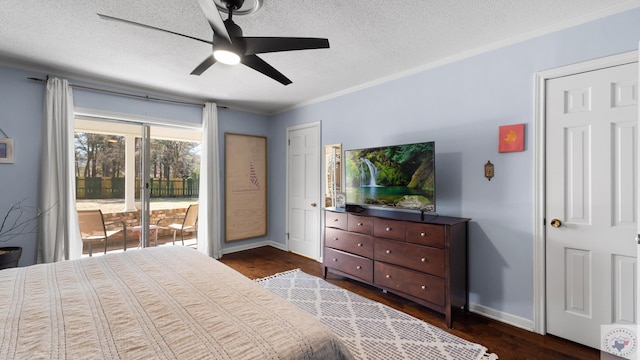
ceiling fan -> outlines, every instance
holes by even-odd
[[[96,14],[102,19],[116,21],[151,29],[161,31],[199,41],[212,45],[214,51],[192,71],[191,75],[200,75],[210,67],[217,62],[233,65],[241,63],[285,85],[292,84],[291,80],[260,58],[257,54],[274,52],[311,49],[329,48],[328,38],[272,37],[244,37],[242,30],[233,20],[233,14],[243,6],[245,0],[214,0],[224,5],[228,14],[228,18],[224,22],[213,0],[197,0],[213,31],[213,41],[205,40],[164,29],[102,14]],[[256,1],[256,6],[260,5],[261,1]]]

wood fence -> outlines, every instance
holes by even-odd
[[[125,177],[76,177],[76,199],[102,199],[125,198]],[[195,178],[175,179],[165,179],[154,178],[150,180],[151,198],[167,198],[198,197],[199,193],[199,179]],[[140,198],[140,179],[136,177],[135,184],[135,197]]]

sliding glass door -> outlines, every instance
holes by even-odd
[[[151,149],[150,144],[151,140],[150,131],[150,126],[146,124],[142,124],[141,151],[141,156],[140,189],[141,208],[140,221],[141,230],[140,233],[140,242],[142,247],[149,247],[150,231],[150,174],[149,176],[150,153]],[[157,235],[157,229],[155,229],[156,233]]]
[[[149,143],[148,130],[145,138],[144,125],[128,122],[99,119],[75,119],[75,127],[76,207],[78,211],[80,231],[83,238],[83,256],[91,256],[103,254],[109,251],[123,251],[141,246],[145,233],[143,208],[149,201],[141,187],[146,181],[140,175],[145,163],[141,160],[143,145]]]
[[[189,205],[197,203],[198,189],[200,131],[152,124],[96,119],[76,119],[75,149],[76,157],[76,206],[79,213],[100,210],[107,238],[85,231],[83,235],[83,256],[93,256],[112,251],[123,251],[170,242],[174,245],[176,236],[181,240],[187,236],[186,244],[194,244],[194,232],[174,232],[171,226],[175,227],[184,216]],[[81,233],[86,222],[80,219]]]

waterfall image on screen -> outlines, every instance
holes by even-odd
[[[345,150],[345,159],[346,195],[348,204],[352,204],[375,207],[414,209],[435,212],[435,157],[434,142],[420,143],[353,150]]]

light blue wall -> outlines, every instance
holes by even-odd
[[[435,140],[436,144],[436,170],[437,212],[443,215],[473,218],[469,228],[470,301],[527,320],[532,320],[533,274],[533,162],[534,74],[539,71],[637,49],[640,32],[640,9],[631,11],[479,55],[377,86],[271,117],[270,189],[271,239],[285,243],[285,212],[286,128],[297,124],[322,121],[322,144],[342,143],[344,149],[348,149]],[[517,123],[526,123],[526,150],[518,153],[497,153],[498,126]],[[489,159],[495,166],[495,176],[490,182],[484,177],[483,166]]]
[[[4,67],[0,67],[0,126],[15,142],[16,153],[14,164],[0,164],[0,216],[4,216],[12,204],[24,199],[24,204],[35,207],[38,203],[38,179],[45,84],[29,80],[28,77],[44,78],[46,74],[37,73]],[[74,88],[74,106],[95,109],[108,112],[147,116],[162,120],[167,123],[178,122],[199,126],[202,119],[202,108],[198,106],[150,101]],[[230,110],[223,109],[219,110],[219,147],[221,171],[218,177],[224,191],[224,132],[230,132],[267,136],[268,123],[264,116]],[[36,233],[17,236],[12,241],[0,244],[0,246],[14,245],[23,246],[23,254],[20,260],[20,267],[36,263]],[[123,89],[107,87],[69,79],[71,83],[118,91]],[[256,242],[263,241],[268,237],[240,242],[249,247]],[[223,244],[224,248],[239,243]],[[220,214],[223,225],[224,216]],[[128,90],[123,91],[129,93],[136,93]]]
[[[15,153],[15,164],[0,164],[0,216],[4,217],[12,204],[24,200],[23,204],[27,206],[36,207],[38,200],[38,186],[41,128],[44,97],[44,88],[42,84],[27,80],[27,76],[36,76],[40,74],[28,73],[0,67],[0,127],[9,137],[14,139]],[[6,243],[0,243],[0,246],[7,246],[18,245],[23,247],[23,254],[20,260],[20,265],[26,265],[34,262],[36,253],[35,242],[36,232],[21,235]]]

